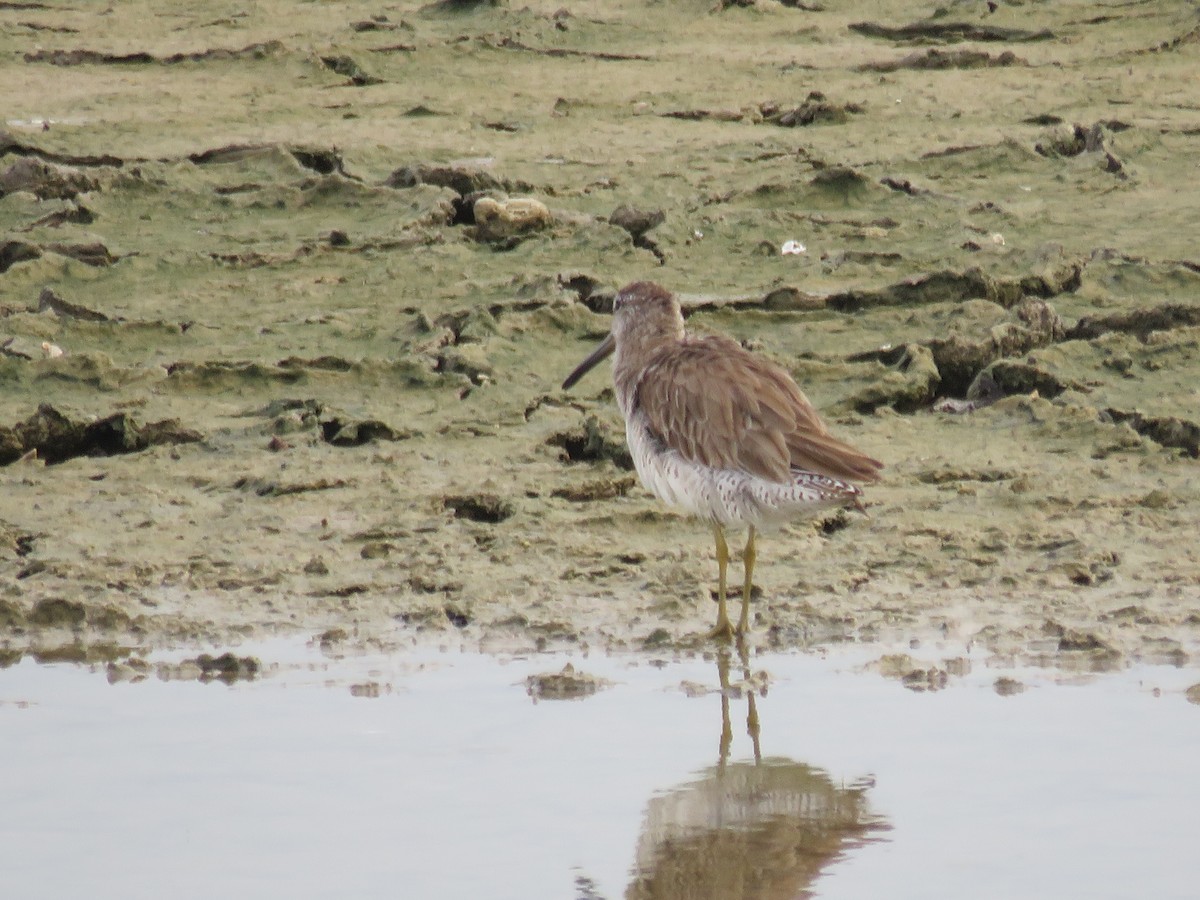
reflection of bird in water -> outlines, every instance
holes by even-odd
[[[823,770],[782,758],[761,758],[756,693],[745,648],[739,648],[744,680],[740,686],[729,684],[730,654],[724,650],[718,657],[722,704],[722,730],[719,764],[694,782],[656,796],[649,800],[626,900],[781,900],[809,896],[806,890],[825,867],[840,857],[842,851],[873,840],[873,834],[889,827],[868,809],[865,786],[837,786]],[[747,697],[747,730],[753,742],[754,762],[727,762],[732,740],[728,702],[740,692]]]
[[[687,336],[678,298],[655,283],[638,282],[621,289],[615,300],[612,329],[606,340],[563,381],[566,390],[610,353],[615,353],[613,372],[617,403],[624,419],[629,448],[642,483],[661,500],[712,522],[719,573],[718,617],[711,635],[728,639],[735,631],[727,615],[726,576],[729,553],[725,537],[726,526],[748,526],[741,612],[736,632],[747,632],[758,527],[782,523],[826,508],[859,504],[861,491],[854,481],[875,481],[883,464],[830,435],[814,408],[784,369],[745,350],[738,342],[724,336]]]

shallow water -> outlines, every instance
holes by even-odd
[[[719,660],[556,655],[509,658],[428,650],[331,659],[292,642],[246,646],[268,665],[263,677],[231,686],[157,680],[109,684],[102,674],[71,665],[18,664],[0,672],[0,868],[10,897],[386,897],[489,898],[814,896],[823,897],[1191,897],[1195,888],[1196,746],[1200,745],[1200,711],[1182,696],[1191,672],[1143,666],[1069,685],[1058,671],[1005,670],[1028,688],[1008,697],[993,689],[998,673],[979,666],[939,692],[916,693],[863,668],[854,648],[825,655],[734,656],[723,695]],[[613,684],[582,700],[531,700],[524,680],[532,673],[557,672],[566,663]],[[757,747],[746,726],[751,706],[758,716]]]

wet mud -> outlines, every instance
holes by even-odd
[[[840,514],[793,525],[761,541],[753,642],[779,648],[848,640],[911,639],[913,658],[896,677],[936,688],[947,667],[920,654],[935,639],[985,645],[995,658],[1099,670],[1142,660],[1190,665],[1199,654],[1200,256],[1195,240],[1199,24],[1193,4],[895,4],[891,6],[758,3],[286,5],[14,5],[0,11],[7,116],[0,131],[0,642],[7,661],[28,653],[116,659],[137,649],[295,631],[381,647],[428,639],[483,647],[696,647],[711,612],[715,570],[707,527],[664,510],[635,482],[609,386],[598,372],[565,395],[560,381],[606,331],[614,288],[647,277],[681,293],[694,330],[727,332],[790,370],[836,431],[888,465],[862,516]]]

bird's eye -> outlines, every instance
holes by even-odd
[[[614,313],[620,310],[624,305],[624,300],[621,295],[617,295],[613,302],[613,311]]]

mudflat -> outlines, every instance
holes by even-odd
[[[865,509],[794,524],[760,541],[753,643],[777,648],[870,639],[983,644],[994,658],[1100,670],[1139,660],[1194,666],[1200,647],[1200,253],[1197,246],[1200,26],[1193,3],[771,3],[338,3],[130,3],[6,3],[0,13],[0,78],[7,94],[0,143],[0,638],[3,659],[113,659],[163,646],[222,643],[283,632],[383,648],[429,639],[494,649],[576,645],[665,650],[696,647],[713,614],[714,565],[708,527],[666,511],[636,483],[606,372],[597,370],[567,394],[558,385],[607,330],[614,289],[647,278],[681,294],[692,330],[725,332],[790,370],[837,434],[887,463]]]

